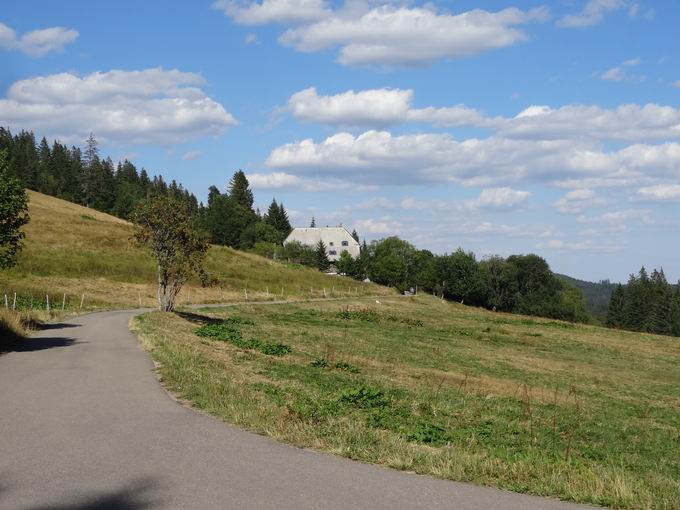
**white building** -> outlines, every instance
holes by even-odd
[[[360,254],[360,245],[344,227],[319,227],[295,228],[289,235],[284,242],[284,244],[295,241],[307,246],[315,248],[320,240],[324,242],[329,260],[332,262],[339,260],[340,256],[343,251],[347,251],[355,260]]]

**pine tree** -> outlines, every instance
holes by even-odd
[[[353,229],[351,234],[352,236],[357,242],[358,244],[360,241],[359,236],[356,230],[354,229]]]
[[[621,328],[624,323],[624,314],[625,296],[624,287],[620,284],[613,290],[608,310],[606,321],[606,326],[614,328]]]
[[[326,271],[330,266],[330,261],[327,256],[326,247],[322,240],[319,240],[316,246],[315,253],[315,264],[317,268],[321,271]]]
[[[252,192],[249,187],[249,183],[243,171],[239,169],[233,176],[228,187],[228,194],[235,202],[248,209],[252,210],[254,202],[254,197]]]
[[[680,280],[676,285],[672,295],[671,304],[671,334],[674,336],[680,336]]]
[[[314,216],[312,216],[310,224],[310,228],[315,228],[316,226],[316,224]]]
[[[650,282],[650,310],[643,330],[653,333],[666,335],[670,335],[672,331],[672,312],[671,307],[672,295],[672,291],[666,279],[663,269],[659,271],[655,269],[652,274]]]

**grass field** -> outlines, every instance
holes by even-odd
[[[136,318],[132,325],[159,365],[159,375],[170,390],[195,406],[230,422],[290,443],[403,470],[617,508],[680,509],[680,343],[676,339],[490,312],[420,296],[413,298],[387,298],[284,305],[247,305],[231,308],[194,310],[172,314],[153,313]]]
[[[4,307],[5,293],[11,308],[16,291],[21,308],[46,308],[46,296],[50,295],[52,310],[80,310],[80,303],[84,295],[84,309],[117,307],[155,306],[155,273],[153,261],[149,255],[131,244],[132,226],[117,218],[68,202],[30,191],[30,222],[25,229],[27,240],[17,268],[0,272],[0,307]],[[198,303],[243,301],[247,295],[249,300],[317,298],[327,296],[392,294],[390,289],[345,278],[325,275],[312,269],[278,263],[258,256],[222,247],[212,246],[205,266],[213,283],[205,289],[197,282],[191,282],[179,296],[180,303],[194,302]]]

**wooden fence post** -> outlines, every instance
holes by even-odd
[[[46,310],[49,314],[50,311],[49,296],[49,294],[46,294]]]
[[[84,292],[81,296],[80,309],[84,308],[83,307],[84,301]]]
[[[63,296],[62,305],[62,311],[64,311],[65,307],[66,294],[64,292]]]
[[[12,309],[13,311],[16,310],[16,304],[17,294],[18,293],[14,292],[13,301],[13,305]]]
[[[4,295],[5,301],[5,306],[7,310],[8,308],[8,299],[7,294]]]

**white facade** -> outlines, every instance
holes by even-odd
[[[310,247],[315,248],[320,240],[324,243],[329,260],[332,262],[339,260],[340,256],[343,251],[347,251],[355,260],[360,254],[360,245],[344,227],[309,227],[307,228],[295,228],[289,235],[284,242],[284,244],[295,241]]]

